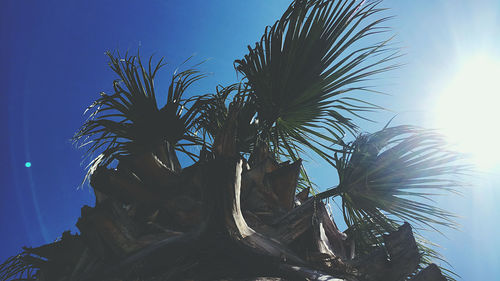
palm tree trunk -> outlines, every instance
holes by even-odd
[[[274,280],[389,280],[401,280],[415,271],[420,259],[410,226],[406,223],[397,231],[385,236],[385,249],[379,248],[367,256],[354,258],[351,254],[352,245],[344,233],[340,232],[326,210],[323,202],[316,197],[306,198],[303,204],[290,206],[281,199],[290,197],[285,192],[294,194],[295,190],[288,187],[298,175],[297,163],[280,165],[284,170],[267,172],[263,177],[256,177],[251,171],[264,170],[260,167],[253,167],[249,170],[244,169],[242,158],[220,157],[214,160],[196,163],[177,174],[167,169],[161,170],[163,174],[157,179],[166,179],[165,185],[179,194],[162,193],[157,189],[147,189],[139,179],[127,176],[123,170],[103,170],[96,174],[92,182],[93,187],[107,195],[107,199],[98,203],[93,208],[85,206],[77,224],[82,235],[63,236],[62,241],[32,249],[27,249],[27,256],[36,256],[44,258],[46,262],[39,266],[38,280]],[[417,274],[413,280],[441,280],[431,276],[442,276],[436,266]],[[251,198],[267,198],[264,202],[257,203]],[[191,203],[174,204],[179,201],[185,200],[190,197]],[[69,241],[77,241],[78,247],[70,246]],[[179,221],[189,221],[183,226],[179,226]],[[136,215],[141,207],[143,215]],[[201,195],[192,189],[201,190]]]

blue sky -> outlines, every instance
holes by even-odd
[[[228,0],[198,1],[179,0],[129,1],[106,0],[98,1],[44,1],[6,0],[0,2],[0,36],[1,82],[0,103],[5,108],[0,113],[1,137],[0,184],[0,259],[16,254],[22,246],[34,246],[53,241],[65,230],[77,231],[74,226],[83,204],[93,205],[93,196],[89,188],[77,189],[86,171],[80,164],[83,152],[74,148],[69,140],[84,120],[82,113],[101,91],[109,91],[114,76],[107,66],[106,50],[135,51],[139,48],[143,55],[165,56],[169,65],[159,76],[159,89],[166,83],[172,70],[188,57],[195,54],[194,61],[210,58],[201,68],[212,74],[191,90],[193,94],[212,92],[217,84],[226,84],[237,81],[232,62],[245,54],[247,45],[252,44],[260,38],[265,26],[274,23],[290,2],[279,0],[232,1]],[[372,115],[380,124],[361,123],[365,132],[379,129],[397,112],[395,123],[406,123],[436,128],[436,115],[447,113],[447,109],[435,108],[436,101],[465,62],[479,53],[493,59],[500,59],[500,2],[491,0],[473,1],[408,1],[386,0],[382,5],[391,9],[387,13],[397,16],[387,24],[393,28],[395,40],[405,55],[401,60],[403,67],[381,77],[375,82],[392,96],[379,96],[371,99],[395,112]],[[436,204],[454,211],[460,216],[461,231],[445,231],[447,238],[434,234],[429,236],[445,248],[441,251],[465,280],[494,280],[500,273],[500,251],[499,227],[494,220],[500,212],[499,201],[500,168],[498,161],[474,176],[471,187],[463,190],[465,195],[439,198]],[[467,126],[462,129],[475,138],[479,146],[495,136],[487,132],[496,130],[500,117],[493,111],[482,121],[490,130]],[[326,175],[331,174],[321,162],[311,162],[313,179],[322,187],[335,185]],[[485,105],[494,103],[499,99],[481,95]],[[478,111],[472,107],[463,113],[474,117]],[[492,89],[490,94],[498,96],[500,91]],[[474,99],[478,95],[471,93],[467,98]],[[32,163],[31,168],[24,167],[27,161]]]

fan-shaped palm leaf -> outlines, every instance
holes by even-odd
[[[159,110],[157,103],[154,84],[154,79],[159,69],[163,66],[162,59],[154,66],[150,58],[147,70],[143,65],[139,57],[127,56],[121,59],[108,52],[111,68],[120,78],[113,83],[114,93],[110,95],[101,92],[101,97],[92,104],[86,111],[92,111],[89,118],[75,135],[73,140],[88,148],[89,155],[97,151],[103,151],[100,155],[92,160],[87,177],[99,166],[106,166],[114,159],[136,153],[146,151],[155,153],[160,160],[165,161],[164,151],[176,149],[191,154],[183,147],[190,143],[201,144],[197,138],[191,133],[198,110],[202,102],[202,96],[195,99],[183,99],[183,94],[192,83],[205,76],[198,71],[189,69],[173,75],[169,89],[165,106]],[[179,144],[182,139],[188,143]]]
[[[387,46],[385,41],[366,47],[359,47],[358,43],[365,38],[384,31],[380,25],[388,18],[375,18],[381,10],[377,8],[378,1],[363,5],[356,1],[342,1],[298,0],[293,2],[280,20],[267,29],[260,42],[255,45],[243,59],[235,61],[236,69],[245,76],[249,89],[254,97],[258,121],[262,125],[261,139],[270,143],[276,153],[296,158],[300,146],[307,147],[334,165],[331,156],[331,148],[322,142],[337,143],[346,132],[355,132],[356,126],[346,115],[359,116],[359,112],[375,109],[374,105],[364,102],[346,94],[362,91],[371,91],[369,87],[357,85],[369,77],[395,67],[386,63],[396,56]]]
[[[469,167],[461,162],[463,156],[450,150],[443,137],[434,131],[410,126],[398,126],[384,129],[376,133],[360,135],[355,141],[345,147],[340,157],[335,157],[340,182],[337,187],[317,195],[318,199],[339,195],[342,199],[342,209],[345,221],[348,227],[348,236],[356,242],[357,253],[361,255],[370,251],[373,246],[382,245],[382,234],[397,230],[398,222],[408,221],[422,229],[435,229],[439,226],[455,227],[454,215],[436,206],[429,196],[453,192],[464,183],[458,177],[468,171]],[[422,267],[435,259],[444,260],[421,235],[417,235],[417,243],[422,255]],[[455,274],[448,269],[442,268],[452,280]]]
[[[449,150],[442,136],[431,130],[426,130],[410,126],[398,126],[384,129],[376,133],[361,135],[345,149],[341,157],[336,159],[336,165],[339,175],[339,186],[317,196],[321,198],[338,195],[342,196],[342,204],[345,221],[349,227],[368,219],[389,230],[391,225],[387,223],[385,213],[402,221],[407,221],[424,228],[433,228],[437,225],[455,227],[454,216],[450,213],[436,206],[428,196],[441,194],[445,192],[455,192],[457,187],[464,184],[455,177],[467,171],[468,167],[458,161],[464,157]]]

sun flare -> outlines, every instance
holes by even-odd
[[[472,158],[472,162],[479,168],[488,170],[500,164],[500,129],[498,125],[500,120],[500,61],[491,56],[485,55],[477,55],[466,60],[459,67],[439,97],[436,106],[436,127],[442,131],[453,145],[460,151],[467,154]]]

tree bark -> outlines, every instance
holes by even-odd
[[[124,170],[100,170],[92,179],[93,186],[107,196],[93,208],[85,206],[77,224],[82,234],[77,238],[81,246],[77,252],[65,242],[32,249],[31,254],[46,257],[39,265],[40,269],[39,280],[83,281],[140,280],[148,281],[169,280],[312,280],[351,281],[401,280],[415,271],[420,259],[411,228],[408,224],[404,224],[399,230],[384,237],[385,248],[379,248],[367,256],[359,257],[353,260],[351,244],[347,242],[346,235],[340,232],[327,211],[323,202],[316,197],[308,198],[302,194],[300,204],[294,205],[292,195],[296,187],[300,161],[292,164],[280,164],[275,170],[256,167],[244,172],[244,159],[232,156],[230,151],[222,151],[215,159],[193,165],[178,173],[165,170],[157,179],[165,179],[167,183],[166,190],[177,190],[175,194],[146,186],[139,180],[133,177],[124,176]],[[414,276],[412,280],[441,280],[442,275],[434,265]],[[264,191],[277,196],[278,200],[273,199],[265,202],[270,214],[255,212],[256,198],[262,198]],[[140,217],[134,209],[145,206]],[[63,245],[64,251],[58,252],[59,245]],[[62,263],[66,269],[57,270]],[[162,213],[170,219],[161,219]],[[243,198],[242,189],[247,193]],[[64,259],[71,262],[61,263]],[[180,221],[186,222],[181,227]]]

